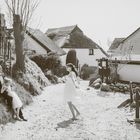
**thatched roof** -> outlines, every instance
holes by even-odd
[[[93,41],[89,38],[83,34],[82,30],[76,25],[72,26],[70,26],[57,28],[49,29],[47,30],[46,35],[56,43],[59,47],[64,48],[90,48],[97,49],[97,47],[98,45]]]
[[[59,47],[49,38],[43,33],[39,30],[37,29],[28,28],[26,32],[27,32],[28,36],[29,34],[30,36],[31,37],[37,42],[45,49],[48,51],[46,52],[52,52],[56,53],[60,55],[62,55],[66,54],[64,50],[63,50]]]
[[[50,36],[54,34],[61,35],[67,35],[71,33],[72,33],[72,31],[78,26],[76,25],[72,25],[74,26],[69,26],[57,28],[52,28],[47,30],[46,34]]]
[[[113,50],[117,49],[120,44],[125,38],[115,38],[110,47],[109,50]]]

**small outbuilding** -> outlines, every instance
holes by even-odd
[[[56,53],[61,56],[66,54],[64,50],[59,47],[48,37],[42,32],[38,29],[27,28],[25,36],[24,47],[26,48],[24,48],[26,51],[27,52],[30,54],[46,54],[50,52]]]

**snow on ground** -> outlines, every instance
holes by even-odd
[[[68,119],[72,117],[68,108],[61,99],[63,91],[64,84],[60,84],[46,87],[44,93],[38,96],[39,97],[34,97],[34,102],[23,110],[25,116],[29,120],[26,122],[22,122],[18,121],[15,123],[9,123],[6,125],[1,125],[0,130],[0,140],[136,140],[140,139],[140,130],[135,127],[137,126],[132,125],[127,122],[127,118],[132,119],[134,118],[134,111],[130,112],[129,108],[125,109],[119,109],[116,107],[130,96],[119,93],[107,93],[92,89],[86,91],[88,82],[82,81],[81,84],[81,89],[79,89],[79,94],[77,98],[77,102],[74,104],[80,109],[81,115],[77,121],[72,122],[72,121]],[[58,123],[61,128],[56,129]]]

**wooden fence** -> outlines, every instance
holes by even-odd
[[[11,45],[10,41],[12,38],[10,32],[9,28],[8,30],[7,27],[5,25],[4,15],[2,14],[0,14],[0,64],[3,68],[4,72],[5,71],[9,70],[8,71],[11,69]]]

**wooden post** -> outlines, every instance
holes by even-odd
[[[10,75],[12,78],[12,53],[11,44],[9,44],[9,53],[10,57],[9,55],[10,59]]]
[[[3,66],[4,64],[3,68],[5,73],[6,67],[6,47],[5,38],[4,40],[4,51],[3,56],[4,60],[3,63],[4,61]]]
[[[139,99],[138,101],[139,95],[139,88],[136,88],[136,105],[135,118],[138,119],[139,119]]]
[[[115,58],[115,85],[117,83],[118,79],[117,74],[118,76],[117,67],[118,67],[117,58]]]
[[[99,64],[100,68],[100,72],[102,83],[104,82],[103,72],[102,61],[102,57],[100,60],[100,64],[99,62],[100,66]]]
[[[108,59],[106,59],[106,82],[108,85],[109,78],[107,77],[109,77],[108,73],[109,75],[109,70],[108,63]]]
[[[8,51],[7,56],[8,54],[8,59],[10,59],[10,42],[8,40]]]
[[[133,101],[133,95],[132,86],[132,82],[131,80],[129,84],[130,92],[130,103],[134,102]]]

